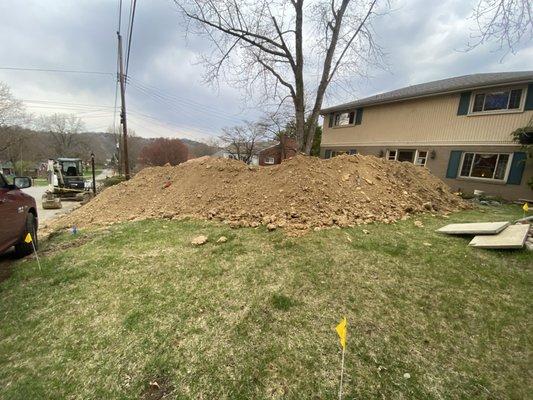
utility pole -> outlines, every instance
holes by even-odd
[[[121,96],[121,121],[123,129],[123,138],[122,149],[124,165],[124,171],[126,180],[130,180],[130,174],[128,153],[127,134],[128,136],[127,129],[126,109],[125,96],[125,78],[124,73],[122,43],[122,38],[119,32],[117,32],[118,40],[119,66],[120,73],[119,76]]]

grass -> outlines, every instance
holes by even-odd
[[[99,231],[83,231],[76,236],[63,233],[44,243],[41,251],[42,273],[33,258],[18,263],[12,276],[0,285],[0,399],[56,398],[111,399],[143,398],[148,399],[336,399],[339,377],[340,351],[334,327],[343,315],[348,318],[348,345],[346,357],[345,399],[531,399],[532,375],[532,255],[524,251],[491,251],[469,248],[467,238],[442,236],[433,231],[447,222],[514,219],[521,216],[520,207],[506,206],[457,213],[448,218],[421,216],[425,228],[416,228],[410,220],[391,225],[375,224],[361,227],[314,232],[302,238],[289,238],[282,231],[268,232],[263,229],[232,229],[215,223],[192,221],[147,221],[121,224]],[[198,248],[190,244],[191,237],[207,233],[210,242]],[[223,235],[229,240],[219,245],[215,239]]]

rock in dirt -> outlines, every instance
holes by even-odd
[[[202,245],[208,242],[208,237],[204,235],[200,235],[195,237],[191,240],[191,244],[195,245],[196,246]]]
[[[102,226],[124,221],[133,215],[135,221],[146,219],[161,219],[165,215],[171,215],[173,219],[192,218],[224,221],[235,228],[274,224],[275,228],[283,229],[290,234],[300,235],[317,227],[348,226],[387,221],[392,224],[409,214],[427,212],[424,203],[431,202],[433,209],[443,214],[470,207],[466,202],[450,192],[449,188],[426,169],[409,163],[394,162],[372,156],[342,155],[327,160],[304,156],[296,156],[274,166],[251,168],[237,160],[205,157],[191,160],[177,166],[151,167],[143,169],[131,179],[106,189],[87,204],[52,222],[52,230],[74,225],[81,227],[93,225]],[[171,182],[170,186],[161,191],[164,182]]]
[[[223,243],[227,242],[228,239],[226,238],[228,237],[222,236],[215,242],[219,243]]]

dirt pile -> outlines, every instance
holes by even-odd
[[[467,207],[463,201],[451,193],[446,185],[423,168],[407,163],[393,162],[371,156],[346,156],[326,160],[310,157],[298,156],[273,167],[251,167],[235,160],[204,157],[176,166],[146,168],[129,181],[107,189],[89,203],[55,222],[55,228],[70,226],[107,225],[115,222],[153,218],[178,219],[186,217],[220,220],[234,227],[252,227],[264,225],[270,230],[282,227],[293,233],[302,232],[315,227],[344,226],[370,223],[376,221],[390,223],[418,212],[448,212]]]

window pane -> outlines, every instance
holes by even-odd
[[[396,158],[396,151],[394,150],[389,150],[388,159],[389,160],[395,160]]]
[[[357,153],[356,149],[350,149],[348,154],[351,155],[355,155]]]
[[[461,170],[460,175],[461,176],[469,176],[470,170],[472,163],[473,157],[473,153],[465,153]]]
[[[414,160],[415,152],[412,150],[399,150],[398,155],[398,161],[404,162],[402,161],[414,162]]]
[[[336,125],[341,126],[349,125],[350,124],[349,119],[350,121],[350,114],[348,113],[342,113],[337,115]]]
[[[498,179],[502,180],[505,178],[505,174],[507,167],[507,166],[509,159],[509,155],[507,154],[500,154],[499,157],[494,177],[494,179]]]
[[[471,175],[471,177],[488,178],[492,179],[494,174],[495,169],[498,156],[497,154],[475,154]]]
[[[327,159],[331,158],[331,150],[325,150],[325,154],[324,155],[325,159]]]
[[[354,112],[350,112],[349,115],[349,124],[353,124],[354,122],[355,113]]]
[[[484,110],[487,111],[494,110],[507,109],[508,102],[509,98],[509,91],[503,91],[501,92],[496,92],[488,93],[485,97]]]
[[[509,109],[516,109],[520,108],[520,104],[522,89],[516,89],[511,91],[510,95],[509,104]]]
[[[483,94],[477,94],[475,97],[473,108],[473,112],[479,112],[483,110],[483,106],[485,95]]]

